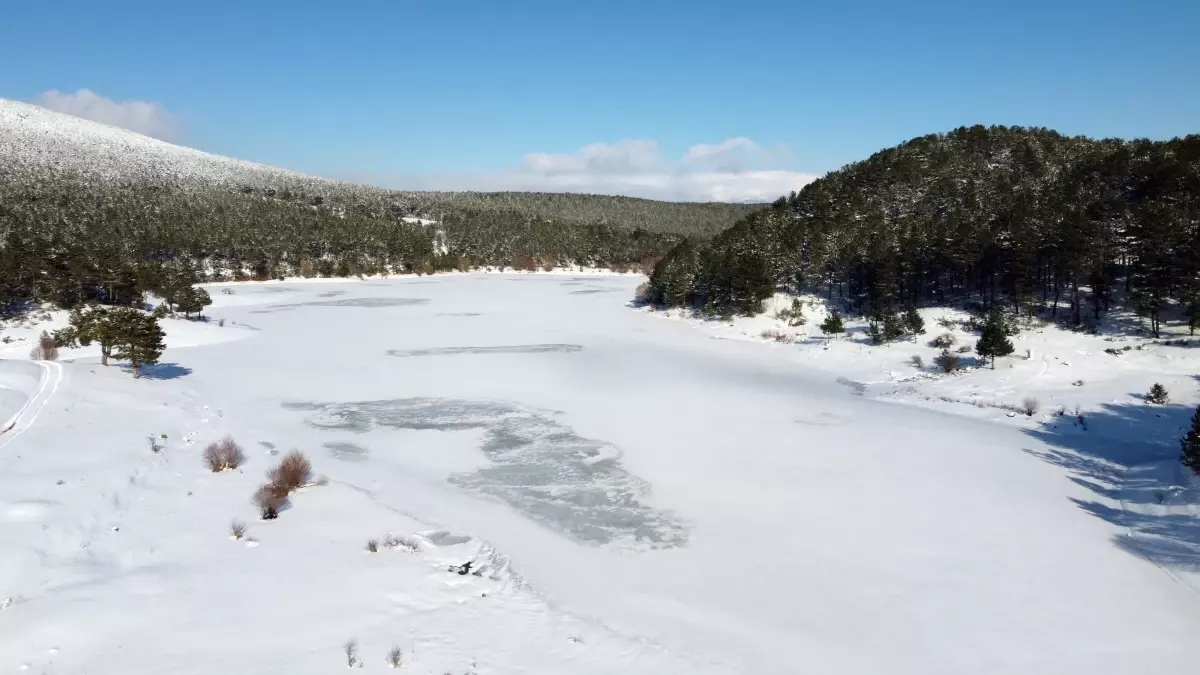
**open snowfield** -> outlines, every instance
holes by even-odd
[[[1200,660],[1200,543],[1192,488],[1168,461],[1197,396],[1188,349],[1103,354],[1103,339],[1048,332],[1014,338],[1022,358],[1001,360],[997,369],[938,378],[904,363],[909,352],[933,355],[923,344],[870,349],[854,341],[765,344],[752,336],[767,323],[695,325],[626,306],[639,278],[591,275],[451,275],[356,282],[213,285],[209,323],[166,320],[169,350],[139,381],[87,350],[64,350],[61,368],[0,361],[0,421],[19,417],[0,447],[0,673],[318,674],[347,667],[343,644],[355,639],[364,670],[383,671],[389,647],[403,649],[406,670],[437,675],[535,673],[1107,674],[1194,672]],[[324,483],[301,489],[276,521],[260,521],[249,498],[279,454],[295,448],[307,454]],[[240,470],[211,474],[200,458],[204,445],[232,433],[250,457]],[[942,398],[1018,403],[1027,393],[1042,398],[1033,418]],[[1159,379],[1179,405],[1148,406],[1131,397]],[[364,548],[389,534],[412,539],[417,551]],[[29,344],[0,345],[0,356],[25,359]],[[247,540],[229,537],[232,519],[247,522]],[[481,574],[458,575],[447,568],[467,562]],[[1074,419],[1074,405],[1085,408],[1086,431]],[[62,324],[59,315],[25,333]]]

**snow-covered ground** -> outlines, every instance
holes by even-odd
[[[769,317],[726,324],[677,321],[626,306],[637,277],[480,274],[333,283],[213,285],[209,323],[166,320],[169,350],[141,381],[87,353],[64,350],[61,379],[20,377],[24,399],[42,396],[41,414],[0,455],[0,672],[93,673],[326,673],[345,666],[344,643],[355,639],[365,670],[383,670],[389,647],[403,649],[406,669],[423,673],[1040,673],[1073,674],[1191,672],[1200,657],[1196,518],[1185,482],[1172,489],[1161,472],[1196,398],[1189,350],[1043,330],[1015,337],[1020,358],[1001,359],[996,368],[940,377],[907,364],[909,352],[934,356],[924,344],[870,348],[851,339],[762,344]],[[250,496],[280,452],[302,449],[326,481],[301,489],[276,521],[258,521]],[[203,446],[228,432],[246,448],[249,459],[239,471],[211,474],[200,459]],[[1042,410],[1032,418],[956,400],[1016,403],[1039,396]],[[368,539],[413,536],[419,550],[364,550]],[[1132,397],[1158,380],[1176,402],[1152,407]],[[3,332],[27,339],[61,317]],[[230,539],[232,519],[248,523],[247,539]],[[1103,352],[1104,344],[1142,346],[1115,357]],[[28,341],[9,344],[7,356],[26,357]],[[480,576],[448,570],[470,560]]]

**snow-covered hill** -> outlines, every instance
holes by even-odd
[[[199,180],[239,186],[338,185],[335,182],[273,167],[211,154],[148,137],[134,132],[47,109],[36,105],[0,98],[0,161],[27,167],[49,167],[112,180],[149,180],[160,182]]]

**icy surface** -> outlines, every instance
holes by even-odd
[[[65,350],[61,382],[36,419],[0,450],[0,673],[200,673],[317,675],[345,668],[342,644],[355,638],[368,670],[381,670],[387,649],[400,646],[411,672],[501,674],[824,673],[1120,675],[1193,672],[1200,657],[1195,489],[1171,468],[1176,437],[1196,403],[1195,362],[1186,348],[1146,346],[1115,357],[1103,352],[1104,339],[1035,331],[1015,339],[1022,357],[946,379],[905,363],[911,354],[930,354],[923,342],[871,349],[856,334],[830,346],[813,336],[791,344],[768,343],[756,333],[776,321],[688,322],[625,305],[639,279],[559,276],[479,274],[355,282],[295,282],[212,286],[211,323],[164,320],[169,348],[154,376],[135,381],[119,367],[102,368],[92,350]],[[308,453],[317,476],[274,521],[260,522],[249,498],[278,457],[294,448]],[[239,470],[210,473],[199,457],[205,445],[229,433],[242,443],[248,459]],[[49,323],[5,329],[0,355],[24,358],[36,333],[62,325],[58,314]],[[1174,403],[1151,407],[1131,397],[1157,379],[1168,385]],[[1031,418],[984,403],[1013,404],[1029,393],[1041,398],[1043,410]],[[1056,409],[1079,404],[1088,429]],[[247,523],[246,539],[229,537],[233,518]],[[368,553],[367,540],[407,542]],[[574,352],[513,348],[573,344]],[[571,295],[587,286],[620,292]]]

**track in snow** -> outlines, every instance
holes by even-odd
[[[0,431],[0,448],[4,447],[30,427],[34,423],[46,404],[56,391],[62,379],[63,373],[61,365],[56,362],[46,361],[36,361],[37,365],[42,369],[43,373],[37,390],[26,403]]]

